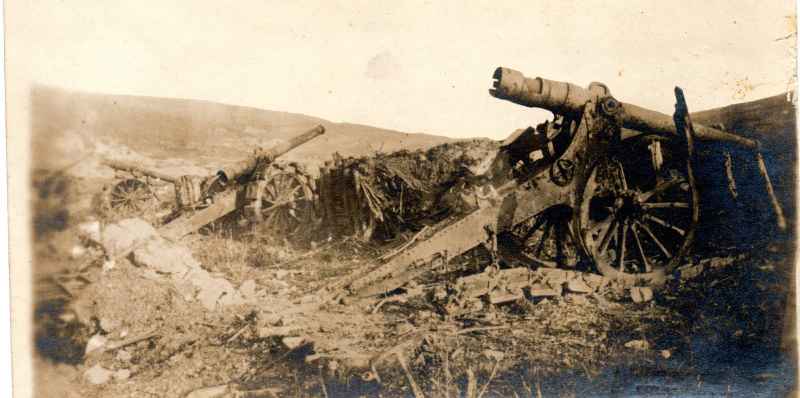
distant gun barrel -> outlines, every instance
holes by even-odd
[[[177,184],[180,178],[157,171],[144,168],[135,164],[126,162],[108,159],[102,159],[100,163],[115,170],[130,172],[135,175],[141,175],[159,179],[173,184]]]
[[[272,162],[277,158],[296,148],[325,133],[325,126],[318,125],[313,128],[300,135],[296,136],[285,142],[268,149],[258,149],[254,155],[247,159],[233,164],[218,171],[217,175],[224,180],[229,180],[238,178],[238,177],[252,173],[259,164]]]
[[[574,84],[538,78],[528,78],[518,71],[509,68],[499,67],[493,73],[493,87],[488,91],[492,96],[525,106],[545,109],[557,114],[572,116],[578,116],[587,102],[610,95],[608,88],[600,83],[591,83],[588,88],[582,88]],[[670,136],[678,136],[672,116],[627,103],[619,103],[624,110],[622,118],[622,127],[643,132],[650,132]],[[731,142],[754,150],[759,146],[757,141],[710,127],[694,124],[695,136],[698,140]]]
[[[292,138],[286,142],[264,151],[272,160],[282,155],[299,146],[304,144],[317,137],[325,133],[325,127],[322,125],[318,125],[302,134]]]

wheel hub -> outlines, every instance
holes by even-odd
[[[643,208],[638,196],[637,192],[630,190],[626,190],[618,195],[614,201],[614,214],[618,220],[625,222],[641,218],[643,212]]]

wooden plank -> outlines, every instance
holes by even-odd
[[[197,230],[210,223],[235,210],[237,202],[237,191],[232,191],[217,196],[215,202],[207,208],[191,213],[186,214],[174,220],[160,229],[159,232],[162,236],[172,241],[176,241],[180,239],[184,236]]]
[[[489,206],[477,210],[437,231],[429,238],[420,242],[394,257],[386,263],[355,280],[349,284],[349,289],[361,297],[366,297],[380,294],[398,288],[419,273],[408,268],[416,263],[429,260],[435,255],[446,251],[449,258],[459,255],[487,240],[486,225],[496,230],[499,206]]]

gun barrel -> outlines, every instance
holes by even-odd
[[[268,156],[272,159],[279,157],[293,149],[308,142],[309,141],[325,133],[325,127],[322,125],[318,125],[313,128],[300,135],[294,137],[287,141],[265,151],[264,155]]]
[[[304,133],[294,137],[289,140],[274,147],[265,150],[261,149],[249,158],[231,165],[219,170],[217,174],[226,179],[235,179],[243,175],[253,172],[259,163],[265,161],[270,162],[297,147],[304,144],[318,136],[325,134],[325,126],[318,125]]]
[[[131,163],[108,159],[102,159],[101,163],[113,169],[117,170],[130,172],[134,174],[139,174],[163,180],[173,184],[177,184],[179,177],[172,176],[158,171],[146,169]]]
[[[591,83],[588,88],[582,88],[574,84],[538,78],[526,78],[521,72],[508,68],[498,67],[493,74],[493,86],[489,91],[492,96],[525,106],[545,109],[557,114],[572,116],[578,116],[587,102],[610,95],[608,88],[600,83]],[[672,116],[628,103],[621,103],[623,110],[622,127],[635,130],[670,136],[678,136]],[[731,142],[752,149],[758,148],[758,142],[753,140],[710,127],[695,124],[695,136],[698,140]]]

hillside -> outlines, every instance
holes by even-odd
[[[47,87],[35,87],[32,92],[32,117],[34,168],[59,168],[78,161],[94,151],[102,155],[146,161],[153,159],[157,163],[180,163],[212,168],[222,163],[238,160],[246,156],[257,146],[267,146],[275,140],[283,140],[301,133],[317,124],[323,124],[327,130],[326,134],[288,154],[284,159],[319,164],[336,152],[346,156],[358,156],[371,154],[377,151],[392,152],[402,148],[412,150],[451,141],[450,138],[425,134],[411,134],[363,125],[331,122],[317,117],[195,100],[82,93]]]

